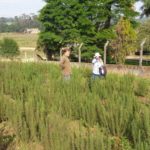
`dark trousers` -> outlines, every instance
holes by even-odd
[[[92,74],[92,79],[95,79],[93,80],[98,79],[104,78],[104,76],[95,74]]]

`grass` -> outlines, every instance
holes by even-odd
[[[125,64],[128,65],[137,65],[138,67],[139,63],[139,60],[126,60]],[[142,65],[145,66],[150,66],[150,61],[149,61],[143,60]],[[147,59],[149,60],[149,58]]]
[[[63,81],[61,77],[59,68],[57,65],[47,64],[34,64],[30,63],[26,64],[16,63],[0,63],[0,121],[8,121],[12,123],[12,125],[16,132],[16,136],[22,143],[40,143],[43,147],[44,150],[119,150],[149,150],[150,144],[150,80],[135,77],[131,75],[125,75],[123,76],[115,74],[109,74],[106,79],[93,81],[90,77],[90,71],[85,68],[73,68],[73,74],[72,79],[68,82]],[[146,104],[142,102],[141,96],[149,100]],[[28,149],[26,145],[23,149]]]
[[[6,37],[7,38],[11,38],[15,40],[16,40],[17,44],[18,42],[19,47],[36,47],[37,40],[38,38],[38,34],[29,34],[15,33],[0,33],[0,40]]]

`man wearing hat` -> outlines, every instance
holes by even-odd
[[[102,58],[101,60],[101,56],[97,51],[94,56],[94,59],[92,60],[93,68],[93,76],[92,74],[93,79],[99,78],[103,76],[101,75],[103,72],[102,68],[104,64],[103,63]]]

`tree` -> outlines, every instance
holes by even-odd
[[[41,23],[39,21],[37,15],[33,14],[29,15],[23,14],[24,15],[13,17],[15,18],[3,18],[5,17],[0,18],[0,32],[24,32],[26,28],[37,28],[42,29]]]
[[[126,19],[122,17],[116,26],[116,38],[114,40],[113,39],[111,44],[114,51],[115,60],[117,64],[123,64],[125,61],[126,56],[136,51],[136,45],[135,47],[136,39],[136,33],[129,20]]]
[[[146,21],[140,25],[138,29],[138,34],[137,43],[139,50],[140,48],[140,44],[138,43],[141,43],[143,39],[147,38],[146,39],[146,43],[144,45],[144,51],[150,51],[150,19]]]
[[[141,16],[143,17],[144,15],[149,16],[150,14],[150,0],[141,0],[143,1],[143,5],[142,8],[143,12]]]
[[[41,33],[38,42],[38,47],[42,48],[46,53],[49,59],[51,58],[52,54],[58,54],[60,48],[67,45],[68,46],[79,45],[83,42],[82,53],[82,58],[87,59],[91,58],[93,52],[97,51],[101,49],[101,53],[104,45],[107,39],[114,37],[113,29],[112,26],[117,22],[121,15],[125,16],[134,22],[133,17],[137,14],[131,8],[135,0],[130,0],[126,1],[122,0],[85,0],[87,1],[79,0],[59,0],[55,1],[51,0],[45,0],[47,3],[45,7],[41,10],[40,14],[39,19],[42,23],[45,29]]]
[[[0,42],[0,55],[4,57],[10,57],[11,58],[15,56],[19,55],[19,48],[17,43],[15,43],[17,42],[12,39],[6,38],[1,41]]]

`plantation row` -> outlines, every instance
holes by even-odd
[[[31,142],[40,143],[44,148],[44,150],[149,150],[150,144],[150,88],[150,79],[142,79],[129,75],[122,76],[115,74],[109,74],[106,79],[92,81],[90,77],[91,76],[90,71],[84,68],[73,68],[73,74],[72,79],[68,82],[63,81],[61,77],[60,71],[57,65],[45,64],[32,64],[10,63],[0,63],[0,121],[6,121],[11,122],[15,132],[17,138],[26,143]]]

